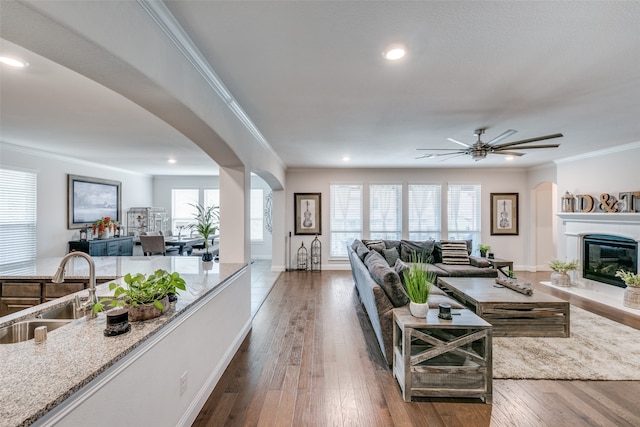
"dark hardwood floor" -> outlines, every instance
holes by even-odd
[[[405,403],[391,371],[385,364],[366,316],[359,302],[350,271],[324,271],[320,273],[300,272],[282,273],[254,319],[252,330],[233,359],[196,420],[194,426],[511,426],[640,426],[640,382],[626,381],[601,381],[493,380],[493,404],[484,404],[478,400],[436,399]]]

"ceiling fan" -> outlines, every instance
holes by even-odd
[[[445,153],[428,153],[416,158],[433,158],[443,156],[450,156],[469,155],[476,161],[486,158],[488,154],[497,154],[513,156],[523,156],[525,153],[510,150],[557,148],[560,144],[551,144],[520,146],[520,145],[554,138],[563,137],[563,134],[559,133],[538,137],[500,144],[498,142],[516,133],[516,130],[510,129],[486,143],[481,140],[481,136],[485,133],[486,128],[475,129],[474,135],[477,135],[477,141],[472,145],[467,144],[452,138],[447,138],[447,140],[465,147],[461,149],[443,149],[419,148],[416,150],[425,151],[449,151]]]

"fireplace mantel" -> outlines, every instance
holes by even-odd
[[[608,223],[615,223],[619,224],[623,223],[640,225],[640,213],[613,213],[593,212],[585,213],[581,212],[577,213],[561,212],[556,215],[566,224],[569,222],[585,222]]]

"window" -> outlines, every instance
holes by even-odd
[[[409,240],[440,240],[441,236],[441,185],[408,184],[408,236]]]
[[[35,173],[29,172],[5,169],[0,169],[0,243],[0,266],[30,262],[36,259],[36,232],[37,212],[36,208],[37,198],[37,178]]]
[[[330,257],[347,257],[347,247],[354,239],[358,239],[362,237],[363,220],[362,219],[362,199],[363,185],[330,185]]]
[[[264,229],[264,217],[263,213],[264,209],[264,204],[263,189],[251,189],[250,198],[250,235],[251,241],[262,241],[264,237],[263,235]]]
[[[193,222],[197,210],[191,205],[199,202],[199,189],[172,189],[172,203],[171,207],[172,231],[176,234],[180,233],[188,235],[191,232],[182,231],[184,227]]]
[[[370,204],[369,215],[369,234],[371,239],[379,239],[400,240],[402,236],[402,185],[395,185],[369,185],[369,200]]]
[[[205,189],[204,192],[204,205],[205,207],[214,206],[220,206],[220,194],[219,189]]]
[[[472,247],[475,247],[480,242],[481,230],[481,185],[449,185],[448,190],[448,238],[452,240],[472,240]]]

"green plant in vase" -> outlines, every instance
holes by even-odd
[[[426,317],[428,309],[428,300],[431,289],[436,279],[435,273],[427,269],[427,263],[424,263],[422,256],[418,255],[414,252],[412,255],[411,267],[403,272],[404,283],[405,287],[403,291],[410,301],[409,308],[412,315],[416,317]]]
[[[491,246],[487,245],[482,245],[481,243],[478,247],[479,252],[481,257],[486,257],[488,252],[491,250]]]
[[[615,275],[623,280],[623,281],[627,286],[625,289],[623,304],[627,307],[636,309],[640,309],[640,273],[635,273],[628,271],[622,270],[618,270]]]
[[[578,269],[578,264],[576,260],[567,261],[555,260],[551,260],[549,263],[549,267],[554,271],[551,275],[551,283],[556,286],[567,287],[571,285],[571,279],[567,272]]]
[[[114,282],[109,284],[109,289],[114,292],[113,297],[105,297],[100,299],[98,303],[94,305],[94,312],[100,312],[107,307],[116,308],[121,308],[125,307],[130,309],[129,316],[130,321],[143,320],[158,316],[168,309],[168,294],[177,294],[181,290],[186,290],[185,280],[176,272],[170,273],[164,270],[160,269],[148,276],[140,273],[134,275],[126,274],[123,279],[126,286]],[[137,317],[139,312],[141,319]]]
[[[220,217],[219,214],[219,206],[206,206],[198,203],[196,204],[191,204],[196,210],[196,215],[194,218],[195,222],[187,225],[186,227],[193,231],[194,231],[204,239],[204,246],[205,252],[202,257],[205,262],[213,260],[213,256],[209,251],[209,239],[211,235],[215,234],[218,229]]]

